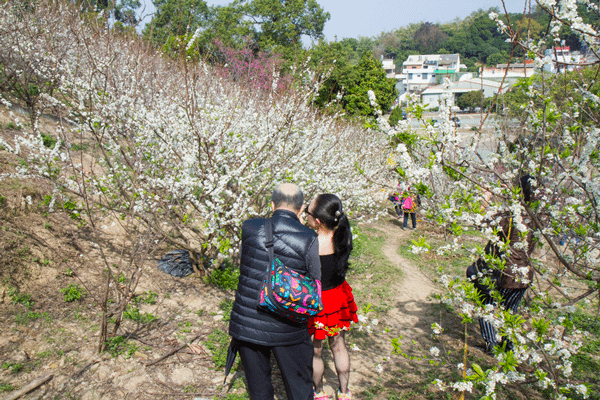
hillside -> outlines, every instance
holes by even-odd
[[[129,32],[69,3],[44,0],[24,7],[11,1],[0,4],[0,47],[11,51],[0,52],[0,361],[0,391],[8,400],[21,396],[20,390],[32,389],[24,398],[146,398],[247,399],[243,374],[237,367],[224,385],[222,372],[228,339],[227,322],[237,281],[237,263],[242,220],[268,215],[269,194],[276,182],[293,181],[303,188],[306,200],[322,192],[337,193],[355,228],[352,268],[348,275],[361,311],[361,322],[348,334],[352,357],[351,387],[357,399],[427,399],[469,397],[490,399],[598,399],[600,331],[598,308],[600,237],[598,95],[579,80],[553,88],[523,81],[523,98],[502,105],[521,110],[518,128],[495,117],[458,130],[445,103],[433,122],[415,97],[407,107],[407,117],[392,130],[378,108],[368,75],[353,99],[376,110],[374,119],[347,120],[334,102],[323,111],[313,104],[325,77],[308,68],[308,61],[290,69],[290,81],[278,74],[273,64],[261,64],[261,83],[202,60],[188,38],[178,38],[179,51],[162,51]],[[533,237],[524,263],[517,270],[536,271],[517,314],[483,304],[472,283],[465,281],[465,268],[480,257],[501,274],[508,254],[525,248],[523,241],[508,239],[497,257],[484,250],[488,241],[504,241],[496,225],[509,214],[508,236]],[[403,231],[386,198],[400,178],[422,197],[417,231]],[[171,250],[187,250],[196,269],[186,278],[175,278],[157,269],[158,260]],[[477,318],[485,318],[514,343],[514,350],[496,349],[494,355],[482,352]],[[334,365],[327,359],[327,392],[335,389]],[[284,398],[276,372],[277,399]]]
[[[52,379],[22,398],[122,399],[127,398],[247,398],[241,371],[231,373],[227,385],[223,386],[223,358],[228,340],[226,323],[234,291],[221,289],[198,277],[175,278],[157,269],[157,261],[167,249],[162,249],[146,261],[130,307],[115,336],[111,335],[106,351],[98,355],[99,324],[102,317],[95,294],[102,283],[102,270],[96,266],[100,255],[92,243],[102,243],[107,258],[117,260],[121,238],[118,229],[99,238],[77,220],[71,218],[69,209],[49,211],[47,201],[52,189],[38,180],[22,179],[5,179],[0,183],[2,228],[0,235],[2,286],[2,305],[0,313],[0,353],[1,357],[0,388],[7,396],[37,379],[50,375]],[[430,296],[435,286],[409,262],[397,256],[398,247],[406,238],[394,220],[386,219],[371,226],[363,226],[366,247],[354,260],[355,269],[350,279],[361,309],[373,308],[367,315],[380,321],[376,328],[380,333],[367,334],[363,329],[351,331],[349,342],[361,350],[352,352],[352,386],[355,393],[382,398],[373,389],[373,384],[384,384],[390,390],[410,391],[412,386],[429,386],[419,376],[418,369],[408,374],[411,384],[405,381],[389,386],[397,366],[391,366],[389,373],[381,374],[376,369],[392,351],[390,338],[400,335],[422,342],[435,318]],[[0,163],[3,173],[14,172],[16,160],[6,150],[0,150]],[[2,134],[6,141],[14,132],[6,109],[1,109]],[[334,392],[334,374],[327,369],[326,378],[328,391]],[[42,118],[44,129],[50,133],[56,123],[50,118]],[[279,399],[284,399],[282,383],[276,378]],[[62,290],[76,286],[81,298]],[[385,282],[395,276],[392,288]],[[174,354],[158,360],[175,350]]]

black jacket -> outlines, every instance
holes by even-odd
[[[306,323],[300,324],[278,317],[274,314],[257,309],[260,289],[268,266],[269,258],[265,243],[264,219],[252,219],[244,222],[242,228],[242,237],[240,271],[239,281],[231,316],[229,332],[232,337],[238,340],[266,346],[277,346],[298,344],[307,339],[308,332]],[[302,225],[294,213],[284,210],[276,210],[273,214],[274,253],[285,265],[303,274],[307,274],[310,262],[307,256],[309,250],[313,245],[318,247],[317,234],[306,226]],[[314,278],[320,279],[320,274]]]

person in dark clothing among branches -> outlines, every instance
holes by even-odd
[[[488,242],[485,249],[486,254],[500,260],[506,261],[502,270],[496,268],[492,274],[497,287],[487,287],[477,284],[484,304],[496,304],[496,300],[492,296],[491,291],[496,288],[500,296],[500,306],[504,309],[516,313],[519,305],[534,276],[534,271],[530,262],[530,257],[535,247],[533,239],[533,223],[527,214],[522,215],[522,223],[519,230],[511,212],[504,212],[496,215],[495,221],[499,219],[497,230],[498,243]],[[482,317],[478,321],[485,344],[484,350],[491,353],[497,345],[502,350],[508,351],[512,350],[513,344],[506,336],[498,341],[496,330],[491,321]],[[531,183],[532,177],[526,175],[520,178],[519,182],[525,203],[530,204],[533,197]],[[502,246],[507,251],[501,251]]]
[[[231,315],[229,331],[232,338],[233,352],[239,352],[246,377],[250,400],[274,400],[274,390],[271,379],[271,370],[270,357],[274,355],[282,375],[288,400],[313,400],[313,347],[306,323],[298,323],[269,312],[258,309],[259,294],[269,263],[269,255],[266,247],[265,218],[247,220],[243,223],[239,282]],[[287,266],[304,275],[309,275],[314,279],[321,280],[321,268],[317,234],[301,222],[304,196],[298,185],[286,183],[276,187],[272,196],[273,218],[273,247],[275,256]]]

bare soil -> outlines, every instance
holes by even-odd
[[[110,237],[99,238],[61,212],[46,214],[42,202],[45,188],[33,182],[7,180],[0,187],[0,192],[5,198],[0,216],[2,223],[0,234],[2,277],[0,301],[0,386],[5,397],[37,379],[51,373],[52,379],[21,398],[28,399],[106,399],[187,398],[210,399],[245,393],[241,368],[232,372],[225,386],[223,369],[214,367],[210,335],[216,331],[227,331],[227,323],[223,321],[229,311],[221,309],[224,300],[233,300],[233,292],[220,290],[195,277],[175,278],[157,269],[157,258],[148,261],[136,293],[157,293],[156,304],[140,303],[140,312],[158,316],[158,321],[147,325],[126,320],[118,334],[127,337],[131,346],[124,349],[122,354],[97,353],[100,311],[94,296],[98,293],[102,275],[102,264],[94,260],[98,252],[92,243],[99,243],[116,257],[118,243],[110,247]],[[427,340],[435,313],[431,298],[436,286],[414,265],[398,255],[398,245],[412,235],[412,231],[402,231],[394,220],[384,220],[370,226],[385,236],[385,244],[381,250],[393,267],[403,270],[403,279],[392,282],[389,313],[379,316],[380,322],[374,333],[350,332],[347,343],[357,345],[359,350],[351,350],[351,386],[356,398],[369,393],[375,386],[389,383],[398,368],[410,367],[404,360],[384,361],[392,355],[391,338],[403,336],[405,342]],[[77,284],[86,289],[86,295],[79,300],[67,303],[61,290],[71,284]],[[328,355],[325,379],[327,392],[332,396],[338,386],[333,363]],[[409,368],[408,380],[394,383],[400,388],[409,386],[420,377],[418,368]],[[195,346],[185,347],[154,365],[149,363],[184,345],[196,337]],[[14,291],[31,296],[32,306],[13,301]],[[274,377],[278,399],[285,399],[280,376],[274,367]],[[357,286],[364,285],[359,276],[355,276]],[[383,373],[377,371],[376,364],[381,364]],[[32,204],[24,199],[30,195]]]
[[[118,227],[104,230],[104,236],[99,236],[64,211],[50,212],[44,198],[52,191],[44,182],[17,178],[3,178],[0,184],[0,398],[8,398],[29,383],[50,374],[51,379],[20,398],[27,399],[244,399],[246,391],[241,367],[235,368],[224,386],[224,368],[215,366],[215,360],[220,363],[223,336],[227,329],[228,306],[235,293],[216,288],[199,277],[174,278],[157,269],[157,261],[167,249],[153,256],[146,264],[136,292],[142,300],[154,292],[157,302],[139,302],[140,313],[158,317],[157,321],[147,324],[126,319],[116,334],[128,341],[113,352],[97,353],[100,317],[99,301],[104,271],[99,248],[104,250],[110,262],[118,262],[123,243]],[[402,230],[398,219],[390,217],[360,228],[381,239],[381,259],[366,260],[372,264],[387,263],[387,277],[369,269],[349,274],[348,281],[355,290],[357,303],[361,309],[376,298],[378,311],[368,313],[371,332],[357,327],[346,336],[351,359],[350,387],[356,399],[428,399],[446,397],[430,383],[442,373],[450,376],[458,374],[455,364],[449,363],[435,369],[430,364],[429,349],[435,345],[462,357],[463,335],[461,323],[453,313],[445,312],[433,297],[439,288],[430,269],[423,270],[399,254],[399,247],[420,235],[433,234],[431,228],[421,222],[417,230]],[[331,354],[326,352],[325,390],[333,397],[338,384]],[[19,159],[0,148],[0,174],[9,174],[16,171]],[[81,299],[67,303],[61,289],[78,284],[85,292]],[[0,135],[10,143],[15,130],[7,126],[11,120],[3,111],[0,115]],[[432,337],[431,326],[436,321],[446,328],[443,345]],[[278,369],[273,366],[277,400],[286,398]],[[490,362],[480,351],[470,348],[470,356]],[[43,120],[43,129],[48,132],[56,128],[52,120]],[[469,326],[469,337],[478,338],[477,327]],[[401,354],[394,354],[393,339],[400,343]]]

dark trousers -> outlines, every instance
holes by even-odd
[[[288,400],[312,400],[314,396],[312,375],[314,371],[312,367],[314,348],[308,334],[306,340],[301,343],[288,346],[264,346],[239,341],[239,352],[247,382],[250,400],[274,400],[274,390],[271,379],[271,368],[270,357],[272,352],[275,357],[278,366],[282,374]]]
[[[514,313],[516,313],[520,302],[528,288],[518,289],[499,288],[498,290],[503,299],[501,305],[506,310],[510,310]],[[496,337],[496,331],[494,327],[490,322],[486,321],[482,318],[479,318],[479,324],[482,336],[486,344],[490,349],[498,344]],[[494,304],[494,301],[489,294],[485,294],[484,304]]]
[[[407,227],[409,214],[411,219],[413,228],[416,228],[417,223],[416,222],[416,213],[414,212],[404,212],[404,214],[403,227],[406,228]]]

